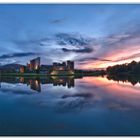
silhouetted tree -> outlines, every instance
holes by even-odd
[[[140,62],[138,62],[132,61],[131,63],[127,64],[117,65],[113,66],[109,66],[106,70],[108,74],[140,74]]]

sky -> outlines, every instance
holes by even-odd
[[[78,69],[87,69],[104,68],[118,64],[128,63],[134,60],[136,61],[140,61],[140,5],[124,4],[118,5],[120,4],[11,4],[7,5],[1,4],[0,7],[0,65],[15,63],[22,64],[26,65],[30,60],[37,57],[41,57],[41,64],[52,64],[52,62],[60,62],[68,60],[72,60],[75,61],[75,67]]]

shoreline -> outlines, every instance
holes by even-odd
[[[72,74],[43,74],[29,73],[23,73],[25,74],[17,73],[1,73],[0,76],[10,76],[25,77],[25,76],[32,77],[44,77],[42,76],[46,77],[57,76],[59,77],[64,76],[72,76],[77,77],[77,76],[81,77],[86,76],[103,76],[95,73],[89,74],[78,73]]]

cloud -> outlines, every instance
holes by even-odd
[[[95,60],[102,61],[107,61],[112,62],[112,60],[105,59],[103,58],[91,57],[87,57],[85,58],[80,58],[76,60],[80,62],[90,61],[94,61],[92,60],[97,61]]]
[[[5,54],[0,56],[0,59],[5,59],[19,57],[23,57],[30,56],[37,55],[37,53],[29,52],[25,53],[17,53],[9,54]]]
[[[76,93],[78,94],[66,95],[62,96],[63,99],[71,97],[76,97],[89,98],[93,96],[93,94],[89,93]]]
[[[67,34],[69,33],[59,33],[55,35],[57,44],[63,46],[68,46],[68,45],[80,47],[83,46],[89,46],[91,43],[92,39],[88,37],[83,37],[82,35],[75,33]]]
[[[123,32],[114,33],[114,34],[98,38],[94,38],[93,41],[97,44],[95,45],[94,46],[94,52],[88,55],[80,56],[75,57],[78,62],[79,66],[83,65],[83,67],[87,65],[87,63],[89,67],[91,62],[92,62],[92,65],[96,65],[98,67],[110,65],[116,64],[116,62],[123,61],[131,59],[135,60],[136,58],[140,58],[140,48],[139,50],[140,42],[140,29],[139,27],[135,27],[135,28],[127,30],[126,30]],[[99,62],[102,61],[104,62]],[[137,49],[137,53],[136,51]]]
[[[112,62],[117,62],[121,61],[135,58],[140,57],[140,53],[136,53],[131,55],[130,55],[126,57],[122,57],[115,60]]]
[[[88,48],[78,49],[72,49],[62,48],[62,51],[67,52],[81,53],[90,53],[94,50],[92,48]]]
[[[78,34],[79,33],[57,33],[53,35],[50,35],[42,37],[38,36],[38,38],[36,37],[37,38],[22,39],[24,40],[20,39],[16,40],[11,40],[14,44],[19,45],[26,46],[30,44],[41,46],[45,46],[46,44],[50,46],[55,44],[61,46],[67,46],[65,47],[71,46],[79,48],[83,47],[87,47],[88,48],[92,47],[93,43],[95,40],[93,42],[93,38],[90,38],[86,36]]]
[[[62,19],[58,19],[50,20],[51,25],[52,24],[59,24],[64,22],[65,20],[65,18],[60,18]]]
[[[64,52],[82,53],[90,53],[94,51],[94,48],[92,47],[93,45],[93,39],[88,37],[86,37],[77,33],[57,33],[55,36],[55,38],[57,45],[64,47],[60,49]]]
[[[29,39],[25,39],[21,40],[23,39],[13,40],[14,39],[10,40],[15,44],[19,46],[19,45],[26,46],[31,44],[35,45],[39,45],[38,46],[42,43],[40,42],[48,42],[51,40],[49,38],[45,37],[37,37],[39,38]]]
[[[127,46],[125,47],[129,48],[127,47],[132,47],[134,45],[139,45],[140,43],[140,27],[138,26],[137,26],[133,28],[130,28],[124,32],[123,33],[119,32],[121,33],[115,33],[111,35],[105,37],[99,40],[99,44],[101,44],[103,51],[109,51],[106,49],[111,49],[111,50],[115,49],[116,50],[121,48],[122,49],[127,49],[123,47]]]
[[[124,56],[124,57],[119,56],[120,53],[121,55],[121,51],[126,52],[132,47],[140,44],[140,39],[139,41],[140,35],[140,31],[139,27],[135,27],[134,30],[127,30],[129,31],[115,33],[107,36],[94,38],[95,37],[83,35],[79,33],[68,33],[62,32],[51,35],[35,38],[30,38],[26,40],[18,40],[14,41],[14,42],[24,52],[25,51],[32,52],[33,47],[34,47],[36,52],[42,52],[47,54],[47,58],[43,54],[42,57],[43,62],[46,62],[46,59],[48,59],[52,61],[55,61],[59,59],[61,54],[61,60],[71,59],[77,61],[80,67],[81,67],[82,63],[84,65],[89,64],[93,61],[92,65],[94,65],[98,66],[95,63],[104,63],[113,62],[111,63],[117,62],[122,60],[126,60],[131,58],[136,59],[134,58],[139,57],[139,51],[136,55],[133,51],[131,56],[129,53],[129,56],[125,55]],[[14,56],[9,56],[10,59]],[[55,53],[50,53],[53,51]],[[57,22],[59,21],[54,21]],[[117,57],[118,54],[118,59]]]
[[[93,43],[93,39],[92,39],[88,37],[83,36],[77,33],[58,33],[51,36],[43,37],[42,38],[40,37],[32,39],[22,40],[12,40],[13,43],[19,46],[37,45],[38,47],[42,47],[47,45],[48,46],[53,47],[55,45],[59,46],[59,48],[60,48],[63,50],[69,52],[67,51],[78,52],[92,52],[93,48],[92,47]],[[67,49],[63,49],[64,47]],[[61,48],[62,46],[63,48]]]
[[[103,43],[110,46],[111,45],[112,45],[116,44],[121,43],[133,37],[132,36],[132,35],[128,34],[130,33],[125,33],[123,34],[116,34],[108,36],[103,39]]]

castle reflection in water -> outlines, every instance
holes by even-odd
[[[27,77],[29,78],[25,77],[1,77],[0,82],[3,83],[3,82],[15,84],[18,83],[27,84],[28,87],[29,85],[32,90],[37,90],[35,91],[41,92],[41,85],[46,84],[52,84],[54,86],[64,86],[68,88],[71,88],[75,86],[75,81],[76,77],[72,76],[59,77],[57,76],[53,76],[49,77],[45,77],[31,78]],[[77,78],[81,78],[83,77],[79,77]]]

